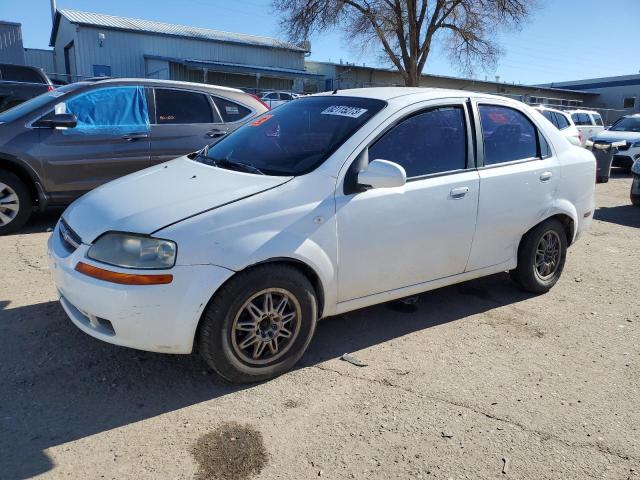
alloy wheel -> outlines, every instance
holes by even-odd
[[[547,280],[555,274],[560,264],[561,244],[560,238],[557,232],[551,230],[544,233],[539,240],[536,251],[535,260],[535,270],[538,277],[542,280]]]
[[[276,360],[282,356],[291,348],[299,333],[301,321],[301,306],[293,294],[285,289],[277,288],[269,288],[252,295],[240,308],[233,321],[231,332],[231,341],[234,352],[241,360],[250,365],[260,366]]]
[[[10,186],[0,182],[0,226],[4,226],[13,221],[18,214],[20,207],[18,195]]]

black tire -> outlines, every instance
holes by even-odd
[[[636,195],[631,195],[630,198],[632,205],[637,206],[635,207],[640,207],[640,196]]]
[[[236,274],[213,296],[202,317],[197,341],[200,354],[208,365],[224,378],[232,383],[244,383],[257,382],[275,377],[291,369],[304,354],[312,338],[316,328],[318,311],[316,293],[309,279],[300,271],[293,266],[280,264],[264,264]],[[277,357],[265,346],[263,352],[268,358],[255,360],[241,357],[247,353],[240,348],[244,342],[253,333],[247,333],[242,329],[234,327],[243,318],[253,320],[248,316],[247,302],[255,295],[261,294],[267,289],[273,289],[290,295],[289,303],[292,311],[300,312],[298,323],[294,325],[293,319],[289,325],[294,329],[289,340],[280,338],[281,356]],[[263,335],[263,330],[258,333],[261,323],[270,321],[267,317],[263,321],[256,323],[253,336]],[[253,345],[252,355],[256,354],[256,345],[261,342],[256,341]],[[264,362],[259,365],[252,363],[257,361]],[[275,358],[269,360],[269,355]]]
[[[28,187],[16,175],[10,172],[0,170],[0,183],[5,185],[14,192],[18,199],[18,210],[14,217],[6,223],[0,220],[0,236],[16,232],[26,224],[30,217],[33,209],[33,203]],[[8,217],[9,210],[2,208],[2,199],[7,197],[7,190],[0,192],[0,212]]]
[[[609,179],[609,176],[598,176],[596,179],[596,183],[608,183]]]
[[[566,232],[561,222],[552,218],[543,222],[532,229],[523,237],[518,250],[518,267],[510,272],[512,279],[525,291],[538,294],[545,293],[553,287],[560,277],[566,260],[567,242]],[[554,264],[553,271],[548,272],[548,275],[542,275],[536,265],[536,257],[541,240],[548,234],[558,243],[558,257]]]

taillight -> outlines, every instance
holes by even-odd
[[[581,144],[582,144],[582,135],[580,131],[578,131],[578,137]]]
[[[251,98],[252,97],[269,110],[270,110],[270,107],[256,95],[254,94],[250,94]]]
[[[48,85],[47,90],[47,91],[51,91],[55,90],[55,87],[51,85]]]

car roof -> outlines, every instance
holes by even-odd
[[[553,112],[562,114],[566,116],[567,116],[569,112],[568,111],[564,111],[557,109],[549,107],[542,105],[537,105],[532,108],[534,108],[538,110],[552,111]]]
[[[471,91],[424,87],[372,87],[368,88],[341,89],[314,94],[317,96],[332,96],[330,95],[357,97],[376,99],[388,101],[395,98],[412,96],[424,100],[456,97],[469,98],[492,98],[513,103],[521,103],[507,97]]]
[[[570,110],[565,111],[570,114],[575,113],[580,113],[595,114],[600,115],[599,112],[595,111],[596,110],[577,109],[574,109]]]
[[[96,80],[92,79],[93,83],[102,85],[111,83],[116,84],[131,83],[143,86],[150,86],[179,87],[189,89],[204,89],[214,91],[225,92],[246,93],[239,89],[228,87],[201,83],[170,80],[152,79],[130,78],[107,78],[103,80]]]

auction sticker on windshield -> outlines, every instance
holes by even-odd
[[[323,110],[320,114],[327,115],[332,115],[343,116],[353,118],[358,118],[367,111],[367,109],[355,107],[345,106],[332,105]]]

